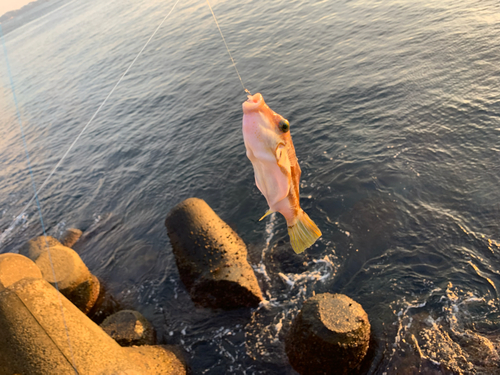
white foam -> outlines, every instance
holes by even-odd
[[[328,255],[311,261],[306,264],[308,270],[300,274],[280,272],[276,274],[283,283],[284,288],[270,288],[271,296],[268,301],[263,301],[253,314],[251,322],[245,328],[246,332],[250,332],[251,339],[246,341],[247,353],[254,358],[259,358],[263,361],[277,363],[286,357],[280,336],[285,322],[290,322],[293,316],[297,314],[304,301],[314,295],[316,285],[330,279],[335,275],[338,266],[333,262],[335,257],[330,250]]]
[[[16,227],[20,226],[21,225],[26,225],[26,224],[28,220],[28,216],[26,213],[22,213],[22,214],[18,216],[13,220],[8,228],[0,234],[0,247],[4,242],[5,240],[9,238],[9,237]]]
[[[271,283],[271,279],[269,276],[264,262],[266,253],[269,251],[271,242],[274,235],[274,229],[276,225],[277,217],[276,213],[272,213],[269,217],[268,221],[266,223],[265,231],[266,235],[264,248],[262,252],[261,259],[258,265],[253,266],[254,271],[259,273],[263,275],[267,283]]]

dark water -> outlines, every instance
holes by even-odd
[[[362,304],[369,315],[374,335],[372,363],[362,370],[369,374],[406,373],[399,369],[414,364],[422,371],[444,371],[439,360],[420,357],[407,344],[412,320],[428,315],[427,321],[447,323],[458,336],[470,330],[487,336],[500,330],[499,302],[500,272],[500,4],[496,1],[272,1],[213,1],[213,6],[247,88],[262,93],[270,107],[290,120],[295,147],[302,169],[301,204],[324,233],[322,239],[302,256],[295,256],[289,245],[284,218],[276,216],[258,223],[267,206],[254,184],[251,163],[246,159],[241,130],[241,104],[245,97],[205,1],[182,1],[39,196],[48,233],[57,236],[70,226],[88,230],[77,249],[86,263],[122,305],[138,310],[153,322],[161,342],[182,347],[195,374],[294,374],[283,352],[282,337],[304,300],[319,292],[343,292]],[[173,1],[76,1],[5,35],[36,183],[40,186],[171,7]],[[180,281],[163,221],[172,206],[191,196],[202,198],[247,242],[252,263],[268,301],[256,310],[214,311],[194,306]],[[34,203],[22,217],[18,217],[33,194],[2,50],[0,69],[0,208],[1,252],[16,251],[23,242],[42,233]],[[470,359],[460,370],[472,367]]]

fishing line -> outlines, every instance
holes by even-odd
[[[210,4],[209,0],[206,0],[209,8],[213,16],[215,22],[219,31],[226,48],[233,65],[237,75],[245,92],[251,95],[250,90],[246,89],[238,70],[236,66],[236,64],[231,54],[220,27],[215,15]]]
[[[95,118],[110,97],[124,78],[145,49],[156,34],[160,28],[170,15],[180,0],[177,0],[167,15],[163,19],[156,29],[150,37],[137,55],[122,75],[115,85],[101,104],[70,146],[62,157],[53,169],[40,187],[35,193],[35,194],[25,206],[20,214],[16,218],[20,217],[37,197],[43,189],[69,153],[82,135]]]
[[[14,82],[8,58],[5,40],[1,23],[0,24],[0,35],[2,42],[8,74],[10,82],[19,125],[27,161],[28,168],[33,188],[39,215],[40,221],[42,228],[50,264],[55,287],[57,292],[63,323],[64,325],[72,362],[72,366],[76,374],[78,373],[75,363],[74,356],[68,329],[65,317],[61,298],[56,277],[46,233],[41,207],[38,196],[30,159],[29,151],[28,149],[18,103],[15,88]]]

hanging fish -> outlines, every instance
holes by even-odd
[[[299,187],[301,172],[296,155],[290,132],[290,126],[288,121],[268,107],[261,94],[248,95],[248,100],[243,103],[243,133],[247,156],[252,163],[257,187],[266,198],[269,209],[261,219],[274,212],[280,212],[286,219],[292,247],[296,253],[300,253],[312,245],[321,235],[321,231],[301,208],[299,201]]]

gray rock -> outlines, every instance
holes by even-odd
[[[65,232],[61,238],[60,241],[62,245],[67,247],[72,248],[75,243],[79,240],[82,235],[82,231],[78,229],[74,228],[70,228],[65,231]]]
[[[119,345],[124,346],[155,345],[155,332],[151,324],[143,315],[136,311],[130,310],[122,310],[106,318],[100,326],[106,333],[116,341]]]
[[[297,372],[303,375],[310,374],[346,374],[360,365],[368,349],[370,336],[370,326],[367,315],[362,306],[345,295],[325,293],[316,295],[306,301],[293,323],[290,331],[286,338],[285,343],[286,352],[291,364]]]
[[[258,305],[263,298],[254,272],[247,260],[247,248],[242,240],[208,205],[205,201],[195,198],[189,198],[173,208],[167,217],[165,223],[172,246],[181,279],[190,293],[192,300],[196,303],[206,307],[229,309],[241,307],[253,307]]]

